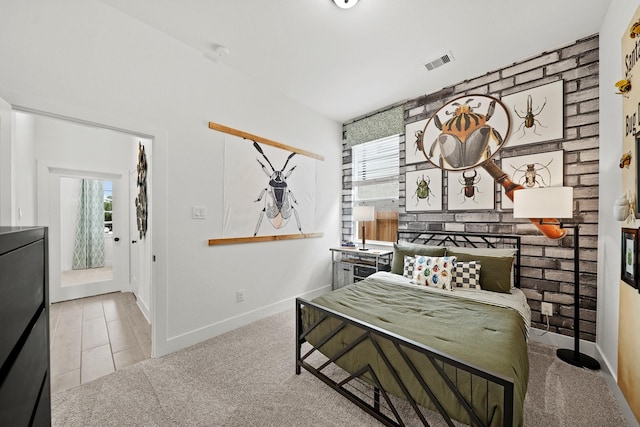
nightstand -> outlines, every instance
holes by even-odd
[[[390,271],[393,252],[392,250],[371,249],[364,251],[353,248],[339,247],[341,248],[331,248],[332,256],[332,288],[334,290],[361,280],[378,271]]]

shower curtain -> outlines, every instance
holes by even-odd
[[[81,188],[76,225],[76,231],[72,266],[73,270],[104,267],[105,261],[104,214],[104,189],[102,181],[83,179],[81,184]]]

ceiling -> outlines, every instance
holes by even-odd
[[[343,122],[395,103],[420,96],[572,42],[599,32],[611,0],[456,0],[360,0],[352,9],[340,9],[330,0],[100,0],[215,59],[218,55],[213,49],[214,44],[224,45],[229,51],[218,58],[217,66],[229,67],[331,119]],[[423,64],[442,55],[450,50],[455,61],[432,71],[426,71]]]

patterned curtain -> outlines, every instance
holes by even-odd
[[[83,179],[81,186],[80,200],[79,200],[72,268],[75,270],[93,268],[104,267],[105,255],[104,222],[104,190],[102,181],[98,180],[89,180]]]

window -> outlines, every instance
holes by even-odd
[[[352,148],[353,170],[352,168],[353,206],[361,205],[374,206],[375,210],[375,220],[366,224],[366,240],[391,242],[395,242],[398,226],[398,220],[397,203],[399,195],[399,134],[370,142],[357,145]],[[361,239],[360,228],[357,224],[353,224],[355,239]]]

